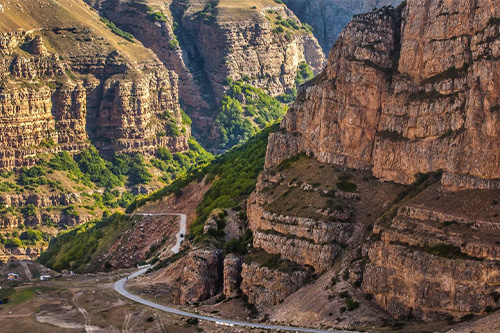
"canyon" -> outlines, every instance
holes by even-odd
[[[55,4],[42,2],[42,10],[36,10],[28,3],[25,7],[5,6],[5,10],[13,17],[26,11],[33,21],[25,20],[27,26],[15,26],[16,33],[3,28],[1,40],[2,63],[1,134],[0,168],[8,170],[36,164],[37,154],[61,151],[78,152],[92,141],[105,156],[115,152],[134,152],[152,153],[161,145],[173,151],[186,151],[190,128],[186,128],[185,134],[175,137],[166,133],[161,122],[162,117],[171,118],[177,126],[183,127],[178,99],[177,74],[167,70],[153,53],[139,44],[123,40],[106,29],[97,16],[80,4],[73,17],[68,17],[68,23],[57,21],[47,24],[45,20],[51,15],[65,15],[69,3]]]
[[[104,16],[108,18],[124,30],[130,32],[144,44],[155,52],[167,68],[176,72],[180,78],[180,102],[192,118],[196,136],[209,146],[214,137],[214,120],[217,115],[217,107],[228,89],[227,79],[234,81],[242,80],[255,87],[263,89],[273,97],[287,93],[296,87],[295,79],[301,63],[307,63],[316,75],[322,70],[326,62],[324,54],[315,37],[301,23],[290,9],[271,0],[252,2],[237,2],[226,0],[211,1],[207,0],[183,0],[170,2],[148,1],[139,4],[127,1],[88,1]],[[290,22],[284,27],[280,22]]]
[[[337,24],[317,41],[305,23],[330,27],[318,10],[327,15],[343,4],[349,13],[357,4],[320,1],[284,1],[289,7],[274,1],[245,2],[190,0],[166,2],[87,1],[100,15],[135,40],[103,44],[96,30],[109,40],[115,39],[91,9],[92,31],[62,27],[4,34],[0,42],[3,58],[3,104],[5,128],[13,128],[0,136],[8,146],[1,161],[5,169],[34,164],[28,157],[41,152],[78,151],[93,142],[103,155],[121,152],[155,155],[158,145],[176,153],[191,149],[189,125],[184,121],[180,105],[193,117],[193,129],[215,141],[213,126],[221,102],[239,79],[276,97],[297,89],[297,96],[282,121],[210,162],[187,170],[167,187],[132,201],[124,214],[118,213],[65,232],[42,253],[39,262],[55,270],[70,269],[80,273],[126,269],[149,262],[151,270],[130,282],[130,290],[163,303],[205,314],[319,329],[433,331],[454,330],[497,321],[500,296],[500,260],[499,255],[500,205],[499,109],[500,98],[500,0],[366,2],[372,12],[355,15],[338,36],[324,68],[323,48],[334,42]],[[41,206],[77,202],[86,196],[70,195],[16,195],[3,198],[10,206],[31,204]],[[170,253],[176,220],[152,213],[186,213],[189,230],[178,254]],[[297,71],[306,62],[317,76],[296,89]],[[184,130],[177,136],[162,133],[165,119]],[[35,248],[11,255],[38,256]],[[234,99],[247,99],[240,89]],[[35,113],[37,122],[26,120]]]
[[[294,13],[303,22],[310,24],[313,28],[314,34],[326,54],[328,54],[331,48],[334,44],[343,28],[349,23],[354,15],[366,13],[373,10],[375,8],[379,8],[385,6],[396,6],[400,4],[402,0],[356,0],[352,1],[336,0],[284,0],[284,2]]]

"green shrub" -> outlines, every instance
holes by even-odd
[[[299,86],[314,78],[314,74],[312,70],[307,62],[302,62],[299,66],[295,81],[297,86]]]
[[[153,8],[152,8],[148,6],[148,19],[158,22],[167,22],[167,19],[165,15],[162,11],[154,11]]]
[[[245,142],[250,137],[254,135],[261,129],[281,118],[286,114],[287,108],[276,99],[260,89],[254,87],[241,81],[234,82],[228,78],[227,81],[229,88],[222,100],[216,122],[221,140],[220,147],[226,149],[238,144]],[[238,99],[240,94],[245,95],[245,100],[242,104]],[[255,124],[249,119],[252,118]]]
[[[112,163],[107,162],[100,157],[98,152],[96,148],[92,146],[84,150],[78,155],[76,159],[78,163],[80,170],[88,176],[96,185],[100,187],[113,188],[123,185],[123,182],[109,169],[112,167]]]
[[[19,248],[23,246],[23,245],[20,239],[16,237],[12,238],[10,238],[6,239],[4,243],[5,247],[10,248]]]
[[[19,238],[22,241],[29,245],[34,245],[38,242],[42,240],[43,240],[42,233],[42,232],[38,230],[34,230],[30,228],[27,229],[27,230],[22,233],[21,234]]]
[[[84,265],[89,263],[96,255],[100,251],[106,250],[120,235],[120,231],[129,226],[131,221],[124,215],[117,213],[98,222],[90,222],[77,227],[69,232],[63,233],[57,237],[52,239],[47,250],[43,252],[37,261],[48,267],[59,271],[63,269],[69,269],[81,271]]]
[[[356,191],[357,187],[357,185],[350,180],[344,179],[346,180],[341,180],[341,181],[336,183],[337,188],[341,191],[348,192],[352,192]]]
[[[31,217],[36,216],[37,212],[37,209],[33,204],[29,204],[21,208],[21,213],[25,215],[26,216]]]
[[[243,236],[239,238],[235,238],[231,239],[224,244],[223,248],[224,256],[225,256],[230,253],[236,253],[242,255],[246,254],[248,250],[248,246],[252,243],[253,239],[253,235],[251,231],[247,229],[247,231]]]
[[[127,32],[122,31],[121,29],[117,27],[114,23],[103,17],[101,17],[100,20],[115,34],[129,41],[130,42],[134,42],[134,36],[131,34]]]

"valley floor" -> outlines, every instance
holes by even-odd
[[[263,329],[228,327],[212,322],[187,318],[165,312],[127,300],[113,290],[114,281],[129,275],[132,270],[123,270],[118,272],[111,273],[65,276],[49,281],[25,281],[15,288],[15,293],[11,294],[9,303],[0,306],[0,323],[4,332],[91,332],[234,332],[263,332]],[[206,304],[195,308],[186,306],[183,310],[210,316],[226,316],[232,313],[234,319],[246,319],[244,311],[237,311],[244,308],[240,300],[230,300],[214,304]],[[500,330],[500,313],[495,313],[487,317],[454,327],[453,332],[492,332]],[[426,326],[422,324],[413,324],[399,329],[400,332],[417,331],[452,331],[439,325]],[[140,296],[162,304],[160,296],[142,295]],[[368,332],[393,331],[386,328],[364,328]],[[4,277],[9,266],[5,265],[0,268]],[[38,265],[31,262],[27,262],[30,268]],[[2,290],[9,284],[3,280]],[[20,271],[21,278],[26,279],[25,275]],[[23,265],[18,265],[18,269],[24,270]]]

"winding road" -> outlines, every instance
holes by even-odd
[[[182,241],[183,240],[186,233],[186,220],[187,218],[185,214],[179,213],[136,213],[133,215],[144,216],[181,216],[179,232],[176,235],[176,244],[172,247],[171,251],[177,254],[179,252]]]
[[[114,290],[123,296],[131,300],[144,305],[170,313],[191,318],[213,322],[219,325],[230,326],[237,326],[273,330],[282,330],[298,332],[311,332],[315,333],[332,332],[340,333],[348,331],[335,331],[321,330],[309,328],[305,328],[271,325],[247,322],[231,320],[195,314],[159,304],[146,300],[125,290],[125,283],[129,280],[131,280],[140,275],[144,274],[150,267],[148,266],[137,271],[124,278],[117,281],[114,285]],[[175,253],[179,253],[180,244],[186,231],[186,215],[179,213],[152,214],[146,213],[137,213],[134,215],[149,216],[158,216],[175,215],[181,217],[180,225],[180,229],[176,236],[177,238],[177,242],[171,250]]]

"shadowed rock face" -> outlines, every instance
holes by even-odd
[[[388,5],[397,6],[402,0],[284,0],[285,4],[298,16],[301,21],[309,24],[313,27],[315,36],[326,54],[328,53],[334,44],[343,28],[349,23],[354,15],[368,12],[376,8]]]
[[[499,250],[495,241],[498,237],[498,221],[490,222],[440,212],[420,207],[401,207],[389,228],[376,231],[381,233],[381,241],[376,242],[369,251],[370,263],[366,266],[362,288],[365,293],[374,295],[377,302],[393,316],[399,318],[407,318],[411,316],[420,319],[432,321],[448,318],[458,318],[468,313],[482,314],[497,306],[498,296],[498,283],[500,279]]]
[[[411,183],[416,173],[425,173],[441,169],[445,171],[448,184],[455,189],[472,187],[495,188],[498,184],[492,181],[484,182],[476,179],[493,180],[499,178],[500,170],[498,111],[500,103],[500,84],[496,78],[500,73],[499,0],[477,3],[465,0],[450,2],[415,0],[397,9],[384,9],[356,17],[343,31],[331,52],[326,70],[303,90],[282,123],[283,131],[270,137],[266,165],[271,166],[301,151],[311,152],[321,161],[362,169],[372,169],[375,176],[383,180]]]

